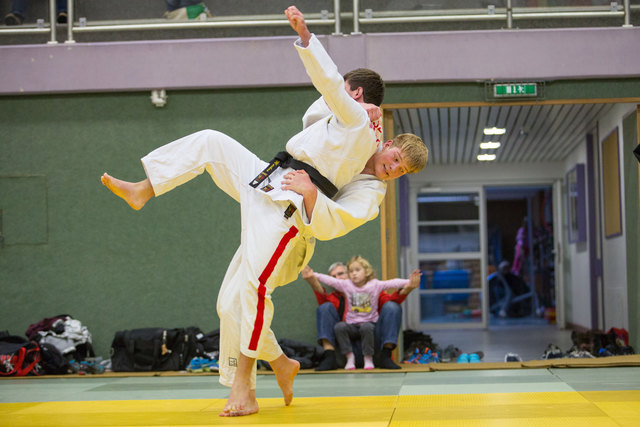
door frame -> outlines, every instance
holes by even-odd
[[[409,327],[416,329],[423,329],[427,324],[430,329],[487,329],[489,319],[488,312],[489,306],[487,276],[486,266],[488,261],[487,248],[486,209],[486,200],[484,187],[474,183],[466,185],[457,184],[450,186],[440,186],[436,189],[430,188],[427,192],[417,188],[411,188],[409,192],[409,208],[410,230],[415,231],[418,226],[417,211],[417,194],[428,192],[432,194],[443,193],[476,193],[479,199],[479,237],[480,245],[479,254],[481,287],[479,292],[482,303],[482,318],[481,322],[462,323],[458,322],[442,323],[422,323],[420,319],[420,292],[413,292],[407,297],[408,312],[405,318]],[[409,272],[419,267],[419,256],[417,246],[417,233],[411,232],[409,249],[410,259],[405,261]],[[474,259],[465,257],[464,259]]]

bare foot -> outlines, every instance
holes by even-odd
[[[127,202],[132,209],[136,210],[140,210],[146,203],[149,199],[155,195],[149,179],[135,183],[119,180],[105,173],[101,178],[101,182],[113,193]]]
[[[255,391],[250,389],[247,391],[240,387],[232,387],[231,392],[223,411],[218,415],[222,417],[228,417],[243,416],[257,413],[259,409],[257,401],[255,397]]]
[[[283,354],[282,356],[275,360],[270,362],[272,368],[276,377],[277,382],[282,391],[284,399],[285,405],[289,406],[293,398],[293,385],[294,379],[300,368],[300,363],[297,361],[289,358]]]

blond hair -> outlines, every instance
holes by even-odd
[[[365,271],[365,282],[369,282],[371,280],[375,278],[375,272],[373,268],[369,262],[365,259],[359,255],[351,257],[347,263],[347,269],[355,262],[359,263]]]
[[[396,136],[393,140],[391,146],[400,148],[404,159],[406,160],[408,167],[407,173],[415,173],[421,171],[426,166],[428,159],[429,151],[428,149],[420,137],[410,133],[404,133]]]

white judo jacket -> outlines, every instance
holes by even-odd
[[[299,39],[295,44],[304,66],[314,85],[322,96],[310,106],[303,118],[303,130],[288,141],[285,148],[295,158],[311,165],[332,182],[339,190],[333,201],[319,191],[310,226],[312,235],[321,240],[329,240],[342,236],[377,216],[386,191],[386,183],[371,175],[361,174],[367,162],[374,153],[381,148],[383,142],[382,129],[379,122],[371,123],[366,112],[360,104],[351,98],[344,88],[344,79],[316,36],[312,35],[307,47],[302,47]]]

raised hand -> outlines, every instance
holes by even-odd
[[[381,111],[379,107],[373,104],[365,103],[364,102],[360,104],[364,108],[368,115],[371,122],[373,122],[379,119],[382,115]]]
[[[291,6],[284,11],[286,16],[287,17],[292,28],[299,36],[302,42],[302,46],[306,47],[311,37],[311,34],[308,29],[303,15],[295,6]]]
[[[301,275],[304,280],[314,277],[314,272],[308,265],[306,266],[305,266],[301,272]]]
[[[410,281],[408,285],[404,287],[412,290],[418,288],[420,284],[420,279],[422,274],[421,270],[417,269],[411,273],[409,280],[411,280]]]

